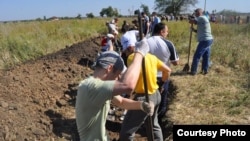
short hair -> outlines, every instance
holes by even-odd
[[[166,25],[164,23],[160,22],[161,23],[158,23],[155,25],[153,33],[156,34],[160,34],[161,30],[165,29]]]
[[[152,12],[152,15],[157,15],[157,13],[156,12]]]
[[[203,11],[203,9],[199,8],[197,8],[197,10],[196,8],[194,12],[197,12],[202,13]]]

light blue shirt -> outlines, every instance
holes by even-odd
[[[197,20],[197,40],[198,42],[203,41],[205,41],[213,39],[213,36],[212,36],[210,23],[207,17],[203,15],[204,16],[201,16],[197,17],[196,22]]]

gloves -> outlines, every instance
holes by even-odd
[[[107,42],[108,47],[109,46],[113,45],[112,40],[108,39]]]
[[[135,44],[135,52],[137,52],[143,55],[144,57],[149,51],[149,46],[145,37],[144,39],[140,41]]]
[[[152,101],[148,102],[150,103],[146,102],[141,102],[141,110],[148,114],[148,115],[152,116],[154,112],[154,105]]]
[[[114,35],[112,34],[107,34],[107,38],[109,39],[113,39],[114,37]]]

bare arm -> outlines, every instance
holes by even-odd
[[[171,72],[171,70],[167,65],[163,64],[160,69],[162,72],[162,81],[164,81],[164,82],[169,79]]]
[[[131,99],[120,97],[122,96],[118,95],[114,97],[113,97],[112,101],[112,105],[113,103],[114,105],[124,109],[133,110],[140,110],[141,108],[141,102],[139,101],[135,101]]]
[[[108,41],[109,49],[107,50],[112,51],[114,50],[113,44],[111,40],[111,39]]]
[[[130,65],[127,69],[127,70],[123,75],[120,80],[115,82],[115,85],[113,91],[113,95],[118,95],[124,93],[128,93],[126,94],[132,93],[136,85],[140,74],[142,61],[143,57],[148,53],[149,49],[149,47],[146,39],[144,39],[141,41],[136,43],[136,47],[133,60]]]
[[[130,66],[128,67],[126,72],[124,73],[119,81],[116,81],[113,92],[113,95],[116,95],[124,93],[132,93],[137,83],[138,77],[139,79],[139,74],[141,69],[141,65],[143,57],[144,56],[139,53],[135,53],[134,59],[133,60]]]

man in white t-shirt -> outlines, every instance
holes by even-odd
[[[124,61],[126,66],[127,66],[127,58],[128,54],[126,52],[127,48],[129,50],[135,47],[135,43],[136,43],[139,36],[139,31],[133,28],[128,27],[130,26],[125,26],[122,30],[123,35],[121,37],[122,53],[122,57]]]
[[[171,63],[173,65],[178,65],[179,59],[179,57],[176,51],[174,44],[170,41],[166,39],[166,38],[168,34],[168,28],[163,22],[156,24],[154,28],[154,35],[150,37],[147,39],[150,49],[149,53],[153,54],[168,66],[170,67]],[[162,72],[158,72],[157,74],[159,89],[160,87],[161,97],[161,103],[158,111],[159,113],[159,122],[164,115],[165,115],[167,108],[167,98],[169,83],[169,81],[166,81],[164,84],[161,80],[162,76]]]

